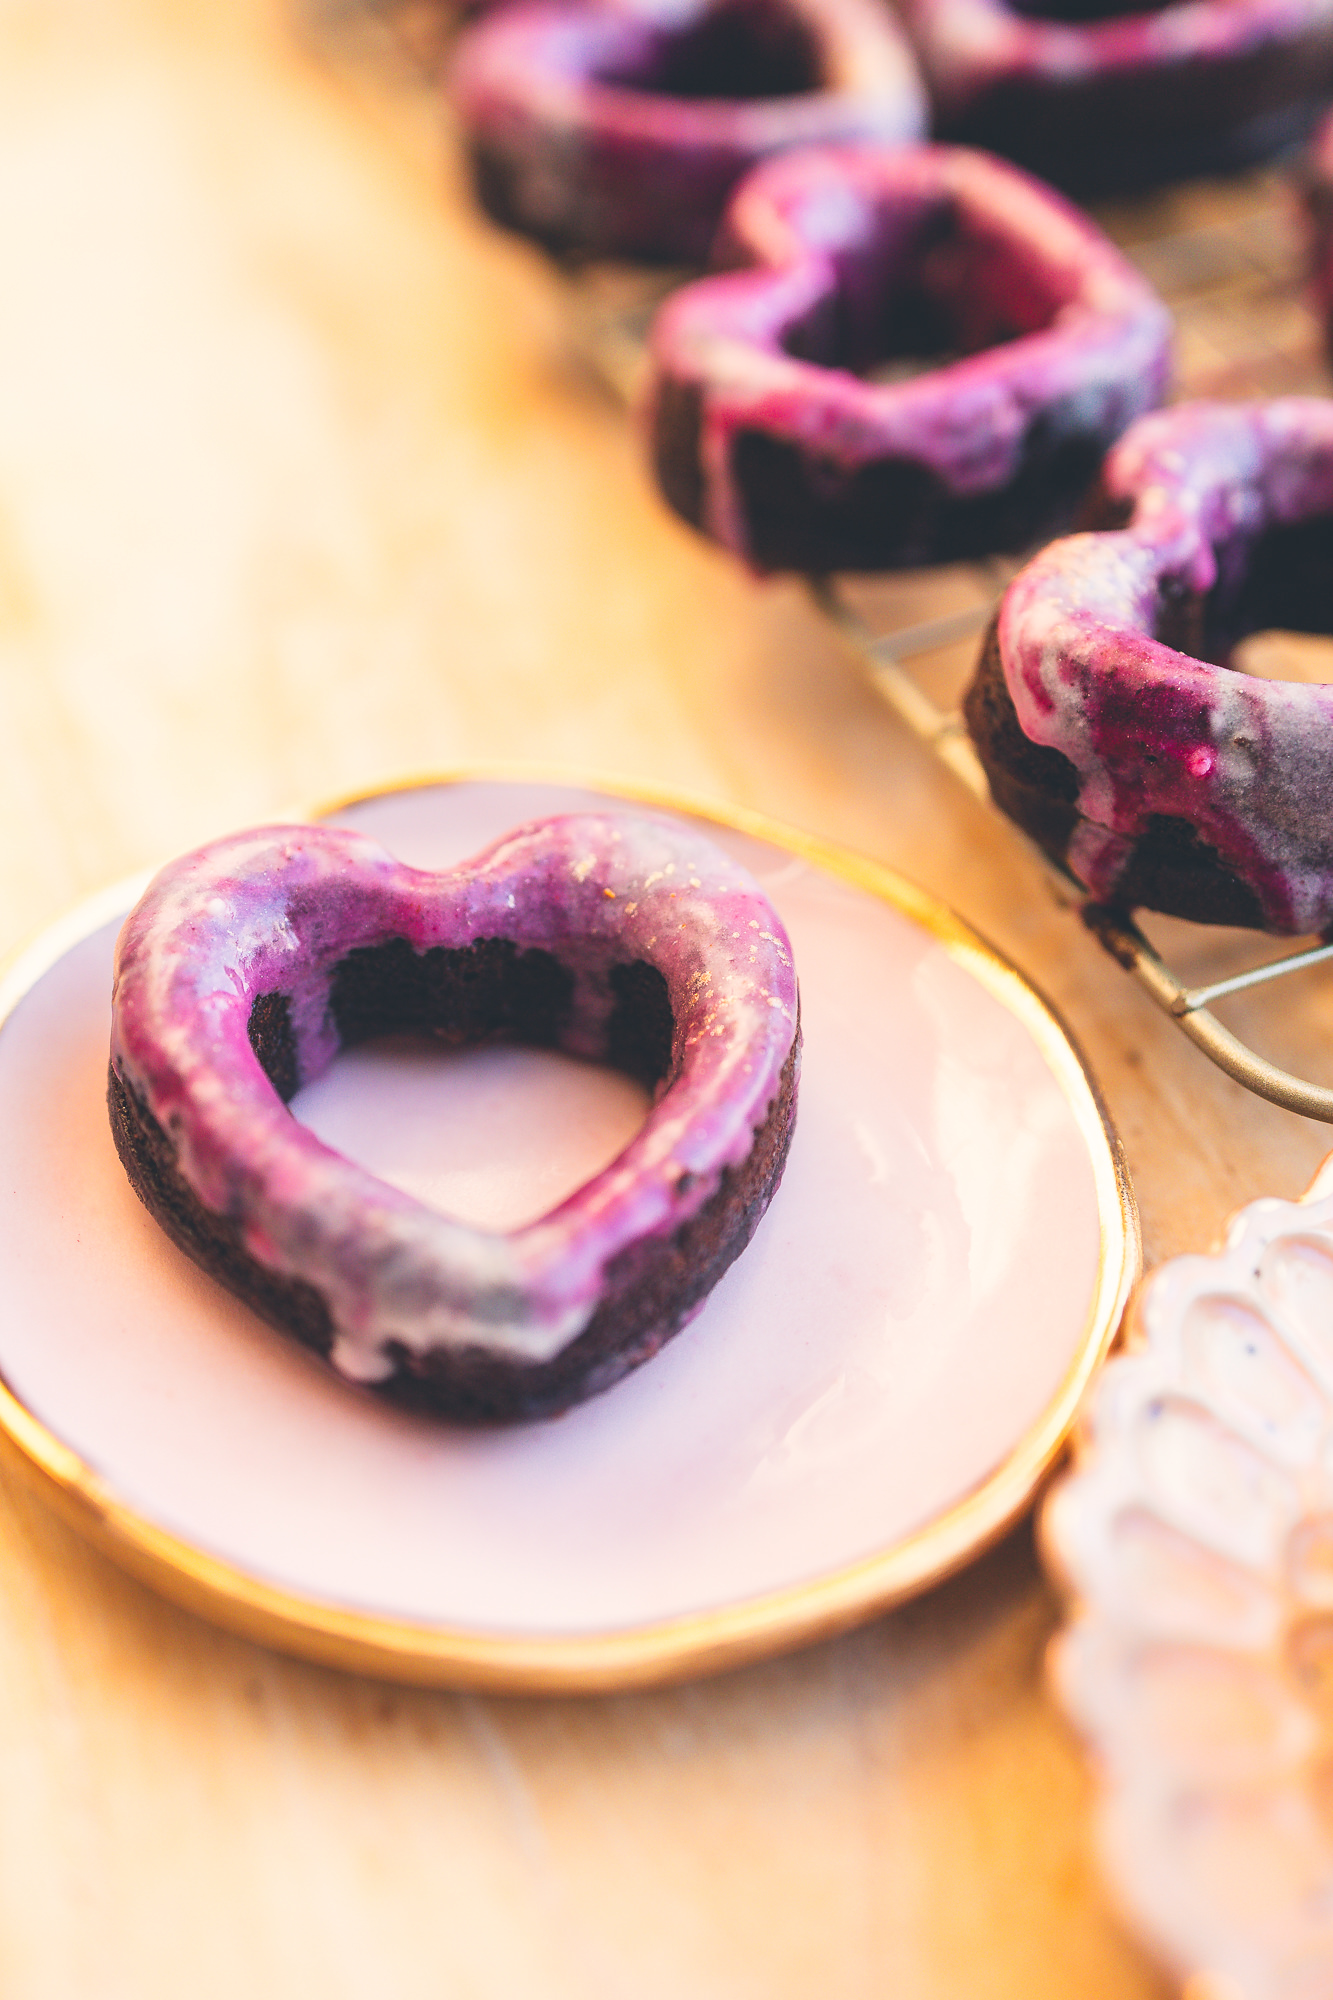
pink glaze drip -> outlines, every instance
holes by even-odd
[[[793,147],[860,139],[894,142],[917,138],[926,127],[929,109],[911,50],[893,15],[876,0],[769,0],[809,34],[822,80],[819,87],[767,99],[673,97],[654,86],[666,54],[719,8],[716,0],[667,0],[657,5],[626,5],[620,0],[514,0],[461,37],[450,77],[451,94],[471,140],[502,158],[514,182],[513,207],[532,232],[611,254],[704,259],[730,187],[755,162]]]
[[[316,1286],[334,1315],[336,1366],[356,1380],[388,1374],[387,1342],[421,1352],[438,1345],[478,1345],[519,1359],[545,1360],[565,1346],[592,1317],[607,1263],[640,1239],[671,1234],[714,1193],[724,1168],[743,1162],[774,1098],[797,1032],[798,999],[789,941],[770,904],[744,869],[705,839],[679,826],[637,816],[587,813],[532,823],[460,867],[436,874],[407,867],[363,834],[322,827],[272,827],[222,840],[164,869],[128,918],[117,945],[111,1050],[114,1069],[174,1141],[179,1169],[207,1209],[239,1219],[250,1254],[273,1270]],[[322,1073],[338,1050],[328,999],[333,969],[352,950],[404,937],[416,952],[498,938],[551,951],[576,977],[567,1052],[603,1057],[610,966],[645,959],[665,976],[676,1026],[674,1063],[643,1128],[613,1163],[547,1216],[508,1235],[475,1230],[423,1206],[325,1146],[289,1114],[255,1057],[247,1033],[254,999],[274,991],[287,995],[302,1084]]]
[[[737,433],[754,430],[790,442],[849,471],[884,459],[923,463],[954,495],[989,493],[1015,477],[1032,418],[1067,397],[1077,397],[1081,422],[1110,440],[1164,395],[1169,372],[1170,315],[1155,293],[1093,224],[1051,190],[989,155],[955,147],[829,148],[771,161],[746,179],[728,210],[721,244],[727,261],[749,267],[702,279],[673,295],[656,318],[651,339],[657,394],[668,381],[702,390],[700,452],[705,484],[703,524],[710,535],[743,555],[750,554],[745,502],[732,466]],[[968,280],[959,290],[960,344],[969,345],[967,318],[1019,325],[1021,335],[901,383],[877,385],[837,365],[819,366],[787,352],[790,337],[821,310],[840,305],[849,319],[874,324],[925,220],[953,213],[961,225]]]
[[[1255,891],[1270,929],[1298,933],[1324,929],[1333,917],[1333,687],[1268,682],[1198,660],[1153,638],[1163,579],[1207,593],[1221,564],[1244,564],[1247,544],[1262,530],[1333,512],[1333,403],[1294,397],[1253,406],[1191,405],[1143,419],[1112,452],[1104,473],[1109,496],[1134,506],[1125,531],[1071,537],[1044,550],[1012,583],[1000,607],[999,638],[1006,681],[1025,735],[1066,755],[1078,773],[1080,826],[1068,862],[1096,897],[1109,898],[1150,814],[1187,819]]]

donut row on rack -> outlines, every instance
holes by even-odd
[[[1143,185],[1184,172],[1232,166],[1263,157],[1308,128],[1320,103],[1333,94],[1333,0],[1168,0],[1121,12],[1112,0],[903,0],[902,22],[882,0],[507,0],[462,34],[450,78],[483,203],[497,220],[525,231],[561,254],[697,261],[706,254],[727,193],[756,161],[793,147],[858,139],[893,142],[932,136],[994,150],[1079,195]]]
[[[793,153],[754,170],[732,198],[717,248],[721,269],[670,296],[652,327],[648,418],[660,487],[676,511],[759,570],[877,570],[1020,550],[1078,518],[1084,530],[1049,545],[1010,584],[989,631],[964,713],[996,802],[1100,901],[1280,932],[1321,932],[1333,924],[1333,686],[1280,683],[1232,670],[1240,641],[1267,628],[1333,633],[1333,401],[1291,397],[1256,405],[1195,404],[1153,414],[1170,384],[1170,315],[1148,285],[1088,219],[1040,184],[985,153],[928,146]],[[1307,201],[1317,225],[1333,208],[1333,120],[1306,164]],[[899,380],[874,379],[885,354],[929,351],[955,357]]]
[[[652,328],[647,421],[660,488],[676,512],[759,570],[869,571],[1023,550],[1082,521],[1019,572],[994,618],[964,710],[996,802],[1100,901],[1294,933],[1333,928],[1333,687],[1268,682],[1231,669],[1238,641],[1265,626],[1333,632],[1333,406],[1312,398],[1155,412],[1169,391],[1171,316],[1148,284],[1089,218],[1003,159],[962,147],[912,143],[927,114],[910,53],[890,15],[860,0],[685,0],[673,10],[518,0],[464,36],[453,78],[486,206],[560,252],[641,248],[698,258],[711,240],[713,270],[669,295]],[[1197,0],[1115,20],[1037,21],[991,0],[915,0],[907,14],[943,126],[980,133],[1020,154],[1053,147],[1065,180],[1130,138],[1153,167],[1249,155],[1311,116],[1311,97],[1333,89],[1333,0]],[[1312,148],[1304,178],[1321,299],[1333,305],[1333,119]],[[1086,117],[1090,152],[1074,144]]]

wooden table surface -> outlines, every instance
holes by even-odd
[[[1020,845],[909,741],[790,581],[756,583],[669,517],[647,479],[633,427],[570,355],[557,284],[542,262],[471,212],[444,118],[384,39],[301,19],[271,0],[2,0],[0,50],[0,943],[18,943],[85,893],[136,867],[292,805],[419,771],[524,759],[670,786],[760,809],[893,862],[941,894],[1036,977],[1076,1029],[1127,1145],[1150,1259],[1210,1243],[1237,1202],[1301,1190],[1329,1144],[1325,1131],[1250,1099],[1196,1056],[1054,902]],[[6,2000],[389,1996],[632,2000],[1146,2000],[1164,1989],[1109,1910],[1091,1861],[1088,1776],[1042,1685],[1042,1657],[1058,1613],[1024,1527],[952,1583],[844,1639],[713,1681],[631,1696],[559,1701],[408,1692],[281,1659],[166,1606],[83,1545],[17,1480],[0,1498],[0,1988]],[[1251,289],[1280,324],[1271,385],[1324,380],[1311,327],[1288,280],[1254,260]],[[1195,372],[1237,367],[1238,319],[1205,271],[1186,338]],[[1317,1068],[1328,1008],[1318,995],[1281,1003],[1269,1043]],[[1157,206],[1157,235],[1206,231],[1212,193],[1196,190]]]

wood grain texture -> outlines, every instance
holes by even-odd
[[[322,36],[266,0],[2,0],[0,44],[0,941],[14,942],[111,877],[293,804],[422,770],[528,757],[736,800],[871,852],[939,892],[1037,978],[1076,1028],[1126,1140],[1151,1258],[1209,1243],[1236,1202],[1301,1190],[1328,1145],[1325,1132],[1256,1102],[1207,1067],[1052,901],[1035,864],[900,731],[792,582],[755,583],[673,520],[653,495],[633,429],[570,356],[552,274],[470,211],[444,115],[380,41]],[[1087,1778],[1041,1687],[1041,1655],[1056,1614],[1024,1529],[948,1587],[840,1642],[710,1683],[620,1699],[509,1702],[397,1691],[281,1660],[176,1613],[102,1562],[20,1487],[0,1490],[0,1982],[7,2000],[425,1996],[455,2000],[872,2000],[1150,2000],[1160,1987],[1105,1905],[1090,1864]],[[1283,383],[1323,376],[1287,261],[1255,282],[1277,331],[1264,354]],[[1232,315],[1205,268],[1189,339],[1200,368],[1231,366],[1257,306]],[[1292,1062],[1321,1059],[1330,1007],[1314,988],[1265,1029]],[[1181,196],[1166,218],[1119,217],[1121,234],[1198,229]]]

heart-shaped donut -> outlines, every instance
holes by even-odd
[[[466,133],[479,199],[493,218],[560,253],[671,262],[703,262],[731,186],[757,161],[790,147],[850,139],[909,140],[924,132],[926,98],[904,35],[883,0],[674,0],[668,5],[630,4],[630,0],[516,0],[461,36],[450,78],[451,93]]]
[[[1246,634],[1275,627],[1333,634],[1333,400],[1292,397],[1254,405],[1186,404],[1140,421],[1108,457],[1096,506],[1109,527],[1053,543],[1019,573],[1004,596],[964,707],[997,803],[1104,902],[1158,909],[1187,918],[1295,933],[1326,930],[1333,916],[1333,686],[1269,681],[1229,667],[1232,649]]]
[[[839,148],[789,155],[758,167],[738,188],[724,220],[716,261],[731,267],[678,290],[659,311],[651,332],[651,426],[657,473],[666,498],[681,515],[761,569],[868,570],[960,559],[1024,545],[1066,523],[1109,443],[1139,414],[1162,400],[1169,371],[1170,314],[1100,230],[1051,191],[990,156],[949,147]],[[941,363],[907,379],[873,380],[876,364],[940,353]]]
[[[115,1141],[137,1192],[178,1245],[262,1315],[325,1353],[343,1375],[449,1417],[492,1420],[546,1414],[607,1386],[684,1324],[751,1236],[780,1179],[795,1117],[800,1042],[797,989],[789,941],[773,909],[747,871],[704,837],[673,822],[615,812],[564,816],[522,827],[467,864],[437,874],[409,868],[363,834],[330,827],[275,826],[221,840],[163,869],[127,920],[117,943],[109,1091]],[[468,1227],[398,1191],[325,1145],[290,1114],[285,1101],[327,1067],[341,1046],[399,1030],[425,1031],[456,1045],[500,1038],[553,1047],[625,1070],[655,1092],[645,1125],[616,1159],[544,1218],[505,1234]]]

